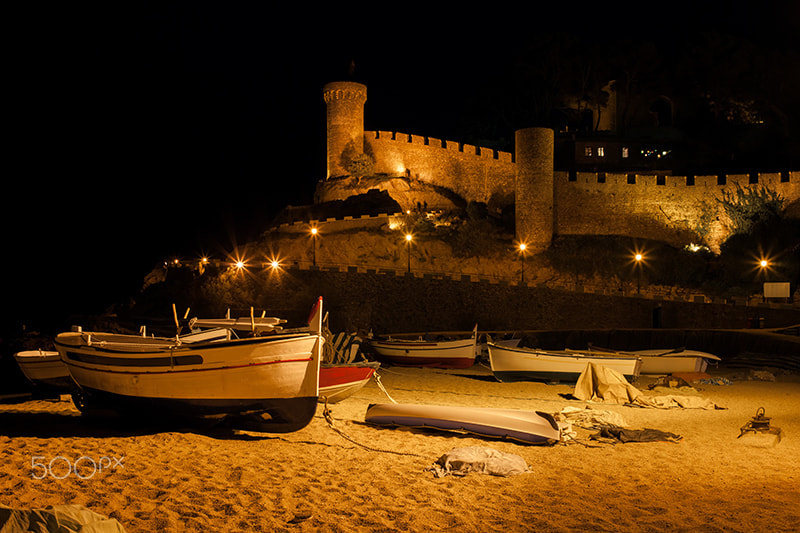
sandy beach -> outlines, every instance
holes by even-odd
[[[118,521],[129,532],[289,531],[358,532],[387,531],[457,531],[461,532],[556,531],[796,531],[800,529],[800,440],[800,375],[775,373],[775,381],[751,378],[748,371],[710,371],[729,380],[723,384],[697,384],[681,393],[697,394],[725,409],[671,409],[639,408],[569,399],[573,384],[498,383],[485,366],[477,365],[464,371],[390,367],[380,369],[381,382],[392,399],[401,403],[495,407],[558,413],[569,407],[587,408],[620,415],[629,429],[650,428],[681,435],[681,442],[609,442],[589,439],[598,431],[573,425],[578,440],[565,444],[538,446],[452,433],[373,427],[363,422],[369,404],[392,402],[374,380],[344,402],[328,406],[333,428],[326,420],[322,404],[310,425],[298,432],[280,435],[249,432],[220,433],[88,423],[67,399],[0,405],[0,503],[15,508],[41,508],[49,505],[76,504]],[[473,446],[505,452],[523,457],[530,471],[512,477],[481,474],[437,477],[428,469],[439,457],[457,448]],[[749,433],[739,439],[740,428],[753,418],[762,406],[772,426],[782,428],[780,443],[773,434]],[[649,395],[647,377],[635,385]],[[66,464],[80,465],[69,472]]]

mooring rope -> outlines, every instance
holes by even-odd
[[[387,397],[391,402],[396,404],[399,402],[397,402],[391,397],[386,389],[382,383],[381,379],[377,371],[373,374],[373,375],[378,387]]]
[[[363,444],[357,441],[335,426],[332,413],[328,406],[327,397],[321,397],[325,399],[323,415],[326,421],[331,429],[343,438],[364,449],[371,451],[385,453],[389,453],[397,455],[402,455],[419,457],[423,457],[422,455],[406,452],[400,452],[393,450],[388,450],[371,447]]]

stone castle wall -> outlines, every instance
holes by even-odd
[[[737,187],[763,186],[782,195],[788,204],[800,200],[800,172],[759,174],[755,180],[748,174],[726,175],[722,185],[718,176],[696,176],[690,179],[685,176],[666,176],[607,173],[577,173],[576,179],[570,181],[569,173],[556,171],[555,176],[556,233],[567,235],[623,235],[661,240],[681,245],[699,241],[698,227],[707,224],[707,244],[715,248],[727,235],[729,221],[721,209],[719,202],[725,192],[735,191]]]
[[[409,177],[431,184],[447,188],[466,199],[495,204],[506,205],[513,202],[516,172],[512,154],[434,138],[386,131],[365,132],[365,152],[374,157],[376,173]]]
[[[484,202],[496,210],[516,204],[519,241],[532,239],[537,247],[545,246],[553,235],[624,235],[661,240],[679,245],[694,243],[717,247],[728,234],[728,223],[719,203],[724,191],[733,191],[738,187],[763,186],[780,194],[791,208],[790,215],[800,217],[800,172],[686,177],[615,173],[579,173],[571,175],[552,166],[552,146],[527,146],[523,144],[553,137],[541,135],[538,128],[517,132],[516,152],[512,154],[446,140],[388,131],[363,132],[363,107],[366,100],[366,86],[337,81],[325,87],[325,100],[328,105],[328,179],[347,176],[347,161],[360,154],[370,157],[375,174],[397,177],[398,181],[410,179],[450,190],[465,200]],[[443,197],[430,193],[430,203],[418,189],[413,192],[413,199],[400,197],[408,185],[385,187],[402,206],[425,203],[437,208]],[[342,198],[341,184],[326,186],[327,180],[320,183],[315,196],[318,202]],[[705,244],[697,230],[704,226]],[[552,178],[544,179],[542,172],[552,172]],[[363,139],[356,139],[359,129]]]

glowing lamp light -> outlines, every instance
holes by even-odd
[[[318,233],[318,228],[314,227],[312,227],[310,231],[313,236],[316,236]]]
[[[643,257],[644,256],[640,253],[636,253],[634,257],[637,262],[638,262],[642,261]]]
[[[761,268],[765,268],[769,266],[769,264],[768,260],[764,259],[763,259],[761,260],[760,260],[759,264]]]
[[[280,266],[279,260],[273,259],[270,264],[271,268],[274,270],[278,269]]]
[[[412,234],[406,234],[405,236],[405,240],[410,243],[413,239],[413,238]]]
[[[240,270],[244,268],[245,266],[245,265],[244,261],[240,260],[239,260],[235,263],[235,267]]]
[[[521,252],[525,252],[527,247],[528,246],[524,243],[520,243],[519,245],[519,249]]]

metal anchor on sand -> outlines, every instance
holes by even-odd
[[[782,431],[779,427],[770,427],[770,417],[765,417],[765,408],[761,407],[757,411],[756,415],[740,429],[740,435],[736,438],[739,438],[749,432],[756,433],[769,433],[777,436],[777,441],[780,442]]]

